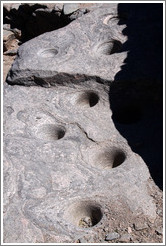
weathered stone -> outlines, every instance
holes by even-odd
[[[127,243],[130,242],[130,241],[132,238],[130,234],[124,234],[120,236],[119,242]]]
[[[119,238],[120,236],[117,232],[114,232],[107,234],[105,240],[108,241],[114,240]]]
[[[55,10],[60,11],[62,12],[63,8],[63,3],[56,3],[54,7]]]
[[[154,64],[153,60],[154,55],[159,65],[160,59],[160,51],[156,57],[156,43],[158,42],[154,36],[155,41],[151,43],[151,33],[142,38],[143,33],[148,33],[151,27],[151,23],[143,12],[143,18],[140,18],[140,14],[138,10],[134,17],[128,12],[129,33],[134,19],[136,24],[134,33],[132,33],[134,41],[126,42],[128,37],[124,35],[127,28],[125,24],[118,24],[124,21],[123,13],[118,13],[117,8],[117,4],[104,4],[80,18],[72,22],[67,26],[52,32],[44,34],[24,44],[19,51],[19,56],[14,65],[8,77],[8,82],[12,84],[25,84],[24,77],[24,72],[28,78],[27,85],[36,85],[34,77],[39,77],[44,80],[43,84],[70,83],[70,74],[75,74],[77,79],[71,78],[77,83],[81,80],[82,76],[89,79],[94,77],[98,78],[100,82],[109,83],[114,80],[117,73],[116,80],[126,81],[127,80],[134,81],[157,80],[161,80],[161,69]],[[127,56],[129,49],[135,51],[137,58],[132,64],[129,72],[127,66],[123,73],[119,72],[124,65],[124,61]],[[161,30],[159,22],[152,21],[155,29]],[[147,53],[147,46],[149,51],[148,56],[143,59],[140,53]],[[142,50],[140,52],[140,42]],[[51,62],[52,66],[48,66]],[[143,24],[146,20],[146,25]],[[31,60],[35,61],[32,64]],[[159,40],[161,35],[159,34]]]
[[[155,218],[155,206],[152,201],[145,188],[150,174],[145,164],[139,156],[134,154],[115,128],[111,119],[111,113],[107,97],[106,88],[94,81],[84,82],[84,85],[73,85],[73,88],[60,86],[56,88],[29,87],[9,86],[4,86],[4,147],[5,151],[4,156],[4,175],[5,179],[4,184],[4,209],[6,209],[4,216],[4,229],[8,236],[4,238],[5,242],[27,242],[25,237],[20,238],[18,235],[22,235],[23,227],[18,223],[18,227],[13,230],[13,224],[17,217],[18,221],[22,220],[26,220],[30,227],[31,223],[39,230],[54,231],[54,235],[58,234],[61,239],[65,236],[75,239],[80,235],[83,236],[85,228],[80,227],[79,223],[82,218],[90,217],[92,222],[93,226],[89,227],[90,233],[95,232],[94,225],[100,224],[103,216],[103,203],[109,204],[110,200],[123,194],[123,198],[135,215],[141,210],[146,216]],[[13,206],[19,211],[11,216],[9,207],[11,198],[14,202]],[[94,99],[94,94],[89,93],[89,89],[99,97],[99,100]],[[113,168],[114,157],[119,166]],[[30,241],[34,242],[35,238],[31,235]],[[121,158],[123,152],[125,160]],[[11,224],[8,223],[10,217]],[[23,215],[21,212],[23,208]]]
[[[128,227],[128,230],[127,230],[130,235],[132,232],[132,231],[131,227]]]
[[[79,240],[79,243],[88,243],[89,241],[84,237],[77,240]]]
[[[155,230],[158,235],[163,235],[163,228],[159,227]]]
[[[4,22],[9,24],[11,29],[16,28],[20,30],[22,34],[20,39],[24,42],[41,34],[45,32],[52,31],[67,25],[73,20],[78,18],[87,13],[95,5],[99,5],[94,3],[88,4],[84,4],[78,3],[78,10],[72,14],[66,16],[63,12],[63,3],[32,3],[21,3],[16,6],[12,4],[4,4],[3,6]],[[83,9],[85,5],[86,9]]]
[[[119,71],[127,52],[118,52],[121,47],[119,42],[123,43],[126,39],[121,32],[124,27],[117,26],[118,20],[114,18],[117,14],[117,4],[110,5],[106,4],[60,30],[43,35],[22,45],[18,51],[18,55],[8,76],[8,82],[15,86],[5,84],[4,89],[4,243],[11,243],[62,243],[72,242],[80,238],[94,238],[98,235],[98,231],[108,227],[107,214],[117,206],[116,219],[118,219],[118,200],[125,214],[128,210],[134,218],[142,214],[143,219],[147,216],[149,220],[156,220],[156,206],[152,197],[147,189],[150,178],[150,173],[143,159],[131,149],[127,141],[119,132],[112,119],[113,112],[110,108],[109,86],[115,75]],[[109,240],[118,239],[120,235],[115,232],[107,235]],[[32,85],[40,85],[29,87],[17,86],[13,84]],[[142,125],[147,121],[143,118]],[[111,41],[116,37],[116,42]]]
[[[12,31],[4,30],[3,31],[3,41],[6,41],[4,42],[11,40],[15,39],[14,38],[14,35]]]
[[[69,20],[73,20],[72,21],[77,19],[78,18],[79,18],[85,14],[89,12],[89,10],[85,9],[80,9],[78,10],[72,14],[71,14],[69,18],[71,19]]]
[[[109,15],[110,11],[111,11],[115,17],[117,14],[116,4],[111,5],[104,5],[104,7],[100,7],[71,23],[62,29],[47,33],[27,42],[21,46],[18,52],[18,57],[13,65],[10,73],[7,79],[8,83],[13,84],[35,85],[38,84],[45,86],[55,85],[56,83],[61,84],[79,83],[85,80],[89,80],[95,78],[101,83],[109,84],[113,80],[115,75],[120,69],[127,54],[127,52],[120,52],[121,46],[126,40],[126,37],[121,34],[121,32],[124,27],[116,25],[119,20],[114,18],[109,23],[104,24],[105,17]],[[40,81],[36,80],[40,77]]]
[[[3,8],[9,12],[10,12],[11,9],[15,9],[18,10],[18,9],[21,4],[19,3],[4,3],[3,6]]]
[[[79,3],[65,3],[63,6],[63,13],[66,15],[68,15],[74,12],[79,9]]]
[[[3,30],[10,30],[10,24],[3,24]]]
[[[3,47],[4,51],[7,51],[11,45],[13,41],[15,38],[15,36],[13,32],[7,30],[3,30]]]
[[[134,227],[136,231],[138,231],[143,230],[148,228],[148,225],[146,223],[139,221],[137,222],[135,222]]]
[[[4,55],[15,56],[17,53],[17,49],[13,49],[9,50],[5,52],[4,51]]]

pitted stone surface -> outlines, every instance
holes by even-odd
[[[156,204],[149,191],[155,186],[151,178],[148,168],[142,158],[131,150],[126,139],[121,135],[115,127],[112,117],[113,112],[110,108],[109,93],[109,86],[124,62],[128,52],[121,52],[121,48],[127,37],[121,34],[125,25],[117,25],[117,4],[102,5],[60,30],[44,34],[20,46],[17,57],[8,75],[7,82],[13,85],[5,84],[4,89],[4,243],[72,243],[77,241],[98,242],[105,238],[104,232],[114,232],[114,226],[123,222],[127,225],[138,218],[153,223],[156,218]],[[119,121],[124,120],[122,114],[114,117],[119,117]]]
[[[135,215],[142,213],[154,221],[156,208],[152,198],[148,195],[147,184],[150,174],[144,162],[139,156],[132,152],[127,143],[114,127],[111,118],[111,112],[109,108],[109,103],[106,99],[104,89],[102,92],[99,86],[96,90],[100,98],[99,102],[93,107],[83,107],[75,102],[80,93],[88,88],[77,85],[72,88],[60,86],[46,89],[41,87],[22,87],[9,85],[4,87],[4,149],[5,153],[4,170],[5,186],[4,201],[4,218],[5,242],[36,242],[35,240],[43,241],[43,235],[50,233],[54,238],[55,242],[63,242],[64,238],[71,242],[78,237],[85,234],[87,229],[81,220],[90,219],[93,226],[89,226],[88,233],[94,235],[96,229],[106,222],[105,207],[109,202],[120,198]],[[112,169],[106,167],[111,164],[114,154],[112,150],[126,154],[120,165]],[[57,134],[58,128],[62,134],[58,140]],[[28,230],[25,237],[24,230]],[[56,236],[60,239],[55,240]]]
[[[121,45],[126,41],[126,37],[120,33],[124,30],[124,25],[117,25],[119,19],[115,18],[117,15],[117,4],[107,5],[101,6],[82,17],[71,23],[67,26],[61,29],[41,35],[38,37],[27,42],[20,47],[18,51],[18,55],[7,78],[7,81],[12,84],[37,85],[41,85],[46,87],[57,84],[63,84],[74,83],[79,83],[94,77],[103,83],[114,79],[115,74],[119,71],[122,64],[127,55],[127,52],[121,52],[120,55],[116,52],[120,52]],[[105,19],[109,16],[109,22]]]

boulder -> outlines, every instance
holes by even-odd
[[[161,86],[160,75],[151,81],[151,77],[155,72],[147,73],[148,80],[144,80],[146,76],[142,66],[133,74],[143,56],[135,57],[135,62],[124,63],[131,59],[125,46],[131,42],[131,52],[138,52],[139,42],[132,42],[131,30],[132,13],[120,12],[120,5],[107,3],[109,4],[102,4],[95,9],[61,29],[43,34],[21,45],[4,86],[4,190],[4,243],[71,243],[79,240],[99,242],[105,238],[104,228],[109,228],[108,232],[114,231],[122,220],[128,229],[131,221],[133,224],[137,217],[143,224],[148,221],[153,223],[157,217],[155,199],[151,191],[159,192],[150,175],[149,168],[140,154],[133,150],[129,143],[133,141],[137,149],[152,155],[158,151],[150,152],[151,143],[156,148],[154,144],[154,134],[158,135],[158,123],[160,119],[156,113],[154,105],[158,105],[160,92],[155,79],[158,78]],[[118,229],[119,234],[109,235],[108,240],[120,240],[121,234]],[[122,33],[125,28],[131,29],[128,34],[130,40]],[[143,20],[133,8],[138,22]],[[126,74],[126,64],[132,66]],[[146,135],[150,128],[153,134]],[[127,108],[125,98],[129,99]],[[146,132],[141,130],[146,126]],[[144,12],[143,19],[147,17]],[[128,138],[124,136],[128,132]],[[136,102],[141,102],[137,106]]]
[[[104,5],[94,10],[82,17],[74,21],[64,28],[44,34],[23,44],[18,51],[18,55],[7,78],[7,82],[11,84],[34,85],[39,85],[47,87],[58,84],[62,84],[79,83],[85,80],[95,79],[100,83],[108,84],[112,81],[122,65],[128,53],[122,51],[122,44],[126,41],[126,37],[120,33],[124,27],[117,25],[119,21],[117,17],[117,9],[115,4],[111,5]]]
[[[48,88],[37,86],[26,87],[17,85],[13,86],[4,85],[4,233],[4,243],[21,243],[52,242],[57,243],[64,242],[72,242],[88,233],[88,236],[100,235],[105,225],[110,221],[105,214],[105,207],[109,208],[111,214],[115,208],[119,211],[117,201],[121,203],[121,210],[124,214],[124,221],[126,216],[133,217],[142,214],[143,218],[147,218],[154,221],[156,217],[156,206],[147,190],[150,174],[148,169],[142,158],[131,150],[127,142],[117,131],[111,118],[107,88],[93,80],[85,82],[81,85],[73,85],[73,87],[60,86]],[[83,226],[81,222],[86,219],[91,222],[87,226]],[[116,220],[120,220],[117,214]],[[127,210],[131,211],[129,216]]]

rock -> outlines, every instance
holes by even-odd
[[[6,78],[8,72],[11,67],[12,64],[15,57],[13,56],[3,56],[3,82],[5,82]]]
[[[139,221],[137,222],[135,222],[134,227],[136,231],[138,231],[143,230],[148,228],[148,226],[145,222]]]
[[[13,32],[7,30],[3,30],[3,46],[4,52],[8,50],[10,47],[12,43],[15,38],[15,36]]]
[[[36,242],[49,243],[72,242],[85,236],[90,240],[104,234],[103,229],[116,222],[119,226],[123,214],[123,221],[134,221],[138,214],[140,221],[156,219],[156,206],[153,198],[147,188],[149,183],[152,183],[155,191],[156,187],[150,177],[150,172],[142,157],[135,153],[128,144],[127,137],[121,135],[113,117],[112,100],[117,104],[124,105],[123,95],[130,96],[131,90],[125,89],[128,83],[133,81],[121,81],[124,85],[116,83],[116,90],[112,90],[112,83],[121,67],[127,55],[127,51],[120,52],[119,42],[125,45],[127,37],[122,34],[124,26],[118,25],[117,14],[117,4],[104,4],[64,28],[40,36],[21,45],[16,58],[4,87],[4,123],[4,200],[4,243],[32,243]],[[148,121],[145,114],[138,123],[147,130],[152,124],[152,118]],[[121,125],[125,132],[129,129],[131,135],[136,132],[135,123],[127,124],[125,123]],[[120,235],[115,231],[106,235],[106,241],[118,239]],[[135,94],[134,100],[142,98],[135,87],[131,87]],[[108,221],[109,215],[113,211],[114,217],[115,221]],[[126,118],[132,120],[135,116],[125,113]],[[142,86],[141,93],[147,97],[147,92]],[[81,227],[82,223],[87,224],[89,228]],[[122,87],[122,95],[118,93]],[[118,42],[111,42],[116,38]],[[105,207],[109,209],[105,214]],[[141,71],[139,76],[143,77]],[[129,70],[130,79],[131,71]]]
[[[163,210],[162,209],[158,209],[157,212],[158,215],[162,217],[163,215]]]
[[[55,10],[58,11],[62,12],[63,8],[63,3],[56,3],[54,7]]]
[[[79,243],[83,243],[81,244],[86,243],[94,243],[94,238],[92,237],[85,237],[87,236],[83,237],[79,239]]]
[[[72,14],[67,16],[63,14],[63,3],[45,4],[39,4],[41,3],[33,4],[27,3],[23,3],[15,6],[16,5],[10,4],[4,5],[3,12],[4,10],[4,22],[9,24],[10,25],[10,29],[13,29],[13,27],[17,28],[21,33],[21,40],[24,42],[41,34],[45,32],[46,32],[58,29],[68,24],[73,20],[80,17],[86,13],[87,13],[87,9],[81,8],[82,4],[78,4],[78,10]],[[90,9],[94,4],[85,4],[82,6],[89,6]]]
[[[79,226],[85,228],[92,227],[93,225],[90,217],[83,217],[85,218],[81,218],[81,220],[79,222]]]
[[[7,10],[8,13],[9,11],[10,13],[11,9],[15,9],[18,10],[18,8],[19,8],[21,4],[19,3],[5,3],[4,5],[3,3],[3,8]]]
[[[3,30],[3,41],[6,42],[12,41],[15,37],[12,31],[7,30]]]
[[[11,27],[10,29],[10,24],[3,24],[3,30],[7,30],[10,31]]]
[[[17,28],[21,33],[21,38],[23,42],[24,42],[32,38],[45,32],[54,30],[63,26],[69,23],[71,21],[67,18],[61,16],[62,9],[62,4],[31,4],[23,3],[25,4],[20,4],[19,3],[18,8],[14,8],[12,4],[8,10],[4,7],[4,22],[10,24],[10,28],[13,29],[13,27]]]
[[[10,10],[13,9],[18,10],[21,4],[19,3],[12,3],[10,6]]]
[[[74,12],[79,9],[80,6],[79,3],[65,3],[63,6],[63,13],[66,15],[68,15]]]
[[[81,238],[80,240],[79,238],[79,243],[87,243],[87,240],[85,238]]]
[[[9,50],[5,52],[4,51],[4,55],[15,56],[17,53],[17,49],[11,49],[13,50]]]
[[[128,233],[131,234],[132,232],[132,231],[131,227],[128,227]]]
[[[114,232],[110,233],[109,232],[106,236],[105,240],[108,241],[114,240],[119,238],[120,236],[118,233]]]
[[[73,20],[71,21],[75,20],[80,17],[89,12],[85,9],[81,9],[83,10],[78,10],[72,14],[71,14],[69,18],[71,19],[69,20]]]
[[[119,242],[128,243],[129,243],[132,237],[130,237],[132,236],[128,234],[125,234],[121,235],[121,236],[119,240]]]
[[[109,106],[109,101],[106,102],[107,94],[104,86],[95,82],[97,81],[88,81],[81,85],[77,84],[72,87],[63,87],[59,86],[46,89],[38,86],[34,87],[12,86],[4,85],[4,128],[5,168],[4,175],[9,175],[4,184],[4,203],[8,208],[5,214],[4,221],[4,230],[8,236],[3,239],[7,242],[26,242],[26,237],[16,237],[23,234],[23,227],[17,224],[17,228],[12,226],[18,214],[14,213],[10,218],[10,208],[9,193],[10,199],[18,193],[15,206],[20,210],[24,209],[24,213],[27,219],[37,226],[38,230],[44,228],[47,232],[51,230],[57,231],[61,239],[71,234],[78,238],[78,234],[83,236],[87,228],[83,228],[79,226],[79,222],[82,218],[90,217],[93,225],[97,226],[102,219],[101,204],[105,203],[109,204],[112,199],[123,194],[124,199],[133,211],[141,208],[147,216],[155,216],[155,207],[150,197],[144,188],[147,184],[149,173],[146,166],[140,157],[134,154],[115,128],[110,116],[111,112]],[[120,168],[111,168],[111,156],[120,149],[129,155],[130,159],[125,161]],[[96,100],[95,95],[100,95],[100,101]],[[110,238],[110,233],[106,239]],[[95,93],[89,93],[89,90]]]
[[[163,228],[161,227],[159,227],[155,230],[158,235],[163,235]]]
[[[104,244],[108,242],[104,240],[100,240],[100,243]]]
[[[119,70],[127,54],[126,52],[119,53],[123,42],[125,42],[126,37],[120,34],[122,27],[114,24],[108,28],[108,26],[103,24],[104,17],[109,14],[110,10],[114,11],[114,15],[117,15],[115,5],[109,8],[105,5],[100,9],[96,9],[83,17],[71,23],[65,28],[41,35],[35,39],[29,41],[20,47],[16,61],[11,70],[11,74],[9,73],[7,80],[10,84],[16,83],[14,84],[36,85],[33,77],[41,77],[45,82],[55,86],[56,82],[69,84],[71,80],[75,83],[79,81],[92,79],[94,78],[98,79],[100,83],[109,84],[113,80],[115,75]],[[45,62],[46,60],[52,62],[52,67],[48,66],[49,62]],[[24,75],[24,71],[28,78],[25,83]],[[114,37],[115,33],[118,40],[115,41]],[[31,58],[35,61],[32,66]],[[18,65],[20,69],[16,69]],[[78,74],[74,76],[71,74]],[[110,65],[112,68],[110,71]],[[49,44],[48,41],[48,36],[49,38]]]

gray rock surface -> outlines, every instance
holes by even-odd
[[[119,53],[119,44],[125,42],[126,38],[122,33],[123,26],[118,26],[117,14],[117,4],[106,4],[94,10],[60,30],[44,34],[20,46],[17,57],[8,75],[7,82],[4,87],[4,243],[71,243],[77,240],[101,242],[102,233],[106,234],[104,228],[110,228],[116,221],[124,223],[137,217],[146,219],[152,223],[156,220],[156,205],[149,191],[149,182],[153,183],[147,166],[141,157],[131,150],[126,139],[117,130],[112,119],[112,112],[110,108],[109,93],[109,86],[115,75],[120,70],[128,51]]]
[[[86,233],[87,228],[79,226],[82,218],[89,217],[92,222],[93,226],[88,228],[88,233],[93,235],[98,228],[102,227],[106,220],[104,213],[105,205],[118,198],[136,215],[142,213],[153,221],[156,215],[156,208],[152,198],[148,195],[147,184],[150,174],[144,162],[139,156],[132,152],[127,143],[114,127],[111,117],[106,91],[103,86],[92,81],[80,85],[73,85],[73,88],[60,86],[46,89],[41,87],[34,87],[4,86],[4,224],[4,242],[46,242],[45,238],[48,233],[54,242],[72,241]],[[99,101],[91,107],[87,96],[90,85],[92,91],[99,96]]]
[[[72,3],[74,4],[70,3],[65,3],[63,6],[63,13],[66,15],[70,14],[74,12],[79,9],[80,4],[78,3]]]
[[[118,241],[125,243],[129,243],[132,238],[132,236],[131,235],[126,233],[127,234],[124,234],[120,236],[120,240]]]
[[[104,240],[109,241],[116,239],[117,239],[121,236],[116,232],[112,232],[106,235],[106,239]]]
[[[67,26],[61,29],[48,33],[42,35],[25,43],[19,48],[18,55],[7,78],[8,83],[13,84],[34,85],[39,84],[46,87],[57,84],[79,83],[88,80],[96,78],[99,82],[108,84],[113,80],[115,75],[120,69],[127,55],[127,52],[123,52],[119,53],[122,44],[126,41],[126,37],[121,34],[124,27],[116,24],[120,21],[116,18],[117,14],[117,4],[107,5],[101,6],[82,17],[74,21]]]
[[[156,233],[159,235],[163,235],[163,228],[158,227],[156,230]]]
[[[136,231],[143,230],[148,228],[148,225],[145,223],[138,222],[134,224],[134,227]]]

